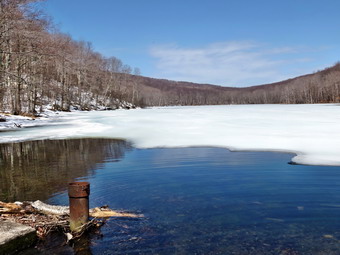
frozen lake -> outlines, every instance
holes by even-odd
[[[56,139],[93,137],[110,138],[121,138],[132,142],[136,148],[151,148],[164,147],[168,148],[202,146],[222,147],[234,150],[281,151],[294,153],[298,155],[292,157],[292,161],[300,164],[323,165],[340,165],[340,106],[327,104],[325,105],[242,105],[183,107],[171,107],[140,109],[128,111],[124,110],[101,112],[62,113],[60,118],[49,122],[50,126],[38,128],[22,129],[18,132],[6,132],[0,133],[0,142],[16,141],[58,138]]]

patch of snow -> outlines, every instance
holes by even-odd
[[[7,131],[16,130],[22,128],[27,128],[45,125],[55,124],[64,114],[63,112],[57,112],[46,109],[41,114],[40,112],[39,117],[33,117],[16,115],[4,114],[0,114],[0,119],[6,120],[1,122],[0,123],[0,131]],[[4,142],[1,139],[1,135],[0,138],[0,142]]]
[[[323,165],[335,165],[340,166],[340,107],[333,104],[326,104],[322,105],[238,105],[216,106],[176,107],[163,107],[144,109],[138,109],[131,111],[122,110],[62,113],[55,126],[26,129],[22,129],[18,132],[8,132],[0,133],[0,142],[20,141],[38,139],[54,139],[91,137],[114,138],[120,138],[130,140],[138,148],[173,147],[208,146],[222,147],[237,150],[279,151],[297,153],[292,161],[300,164]]]

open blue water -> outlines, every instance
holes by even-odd
[[[58,168],[51,167],[44,171],[55,177],[46,177],[46,174],[36,174],[52,185],[61,176],[50,171],[59,171],[64,174],[62,166],[70,171],[63,187],[62,183],[44,200],[56,204],[68,204],[66,189],[67,179],[86,180],[91,183],[90,207],[108,204],[111,208],[143,213],[146,218],[139,220],[109,219],[101,229],[101,234],[94,234],[88,237],[85,247],[79,249],[61,245],[57,242],[44,248],[27,250],[25,254],[54,254],[90,254],[340,254],[340,167],[304,166],[287,164],[293,155],[273,152],[233,152],[220,148],[198,148],[150,149],[144,150],[134,149],[123,141],[95,140],[84,139],[80,147],[78,140],[68,140],[66,147],[74,153],[84,155],[78,158],[73,155],[59,157],[49,164]],[[84,159],[91,167],[85,171],[72,175],[71,170],[78,162],[84,166]],[[37,199],[38,193],[33,194],[27,193],[25,199]],[[92,146],[94,141],[99,147],[92,152],[85,147]],[[45,141],[42,147],[52,149],[49,141]],[[62,146],[60,141],[50,141],[54,145]],[[96,153],[99,154],[89,161],[88,156]],[[74,151],[71,143],[75,143],[74,148],[82,148]],[[62,162],[63,158],[69,163]],[[34,147],[31,141],[30,148]],[[1,180],[0,185],[5,185]]]

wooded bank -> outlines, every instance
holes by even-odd
[[[8,111],[14,114],[29,113],[34,113],[43,105],[50,104],[55,110],[70,110],[71,105],[81,109],[94,109],[99,106],[110,108],[116,108],[125,101],[137,104],[139,99],[135,92],[126,90],[125,81],[127,75],[132,73],[132,68],[115,57],[104,57],[93,50],[90,43],[82,41],[75,41],[68,35],[60,32],[54,28],[48,17],[44,16],[34,5],[37,0],[0,0],[0,111]],[[139,75],[139,69],[135,68],[134,73]],[[116,73],[121,73],[117,77]]]

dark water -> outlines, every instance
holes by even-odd
[[[61,246],[62,240],[50,236],[52,241],[35,249],[28,250],[21,254],[103,254],[340,254],[340,167],[305,166],[289,165],[292,154],[264,152],[232,152],[219,148],[189,148],[137,150],[122,141],[85,139],[61,141],[42,141],[17,144],[1,145],[0,179],[0,200],[43,199],[54,204],[67,204],[66,183],[72,180],[88,180],[91,184],[91,207],[109,204],[111,208],[141,212],[147,217],[142,220],[110,219],[101,230],[101,234],[92,234],[85,240],[81,250],[67,245]]]
[[[21,143],[0,144],[0,201],[4,201],[8,202],[28,200],[46,200],[57,192],[64,191],[67,187],[67,183],[72,181],[76,178],[84,177],[88,178],[95,174],[96,170],[107,161],[117,161],[124,156],[125,152],[130,150],[131,146],[126,142],[121,140],[91,139],[78,139],[76,140],[55,140],[33,141]]]

